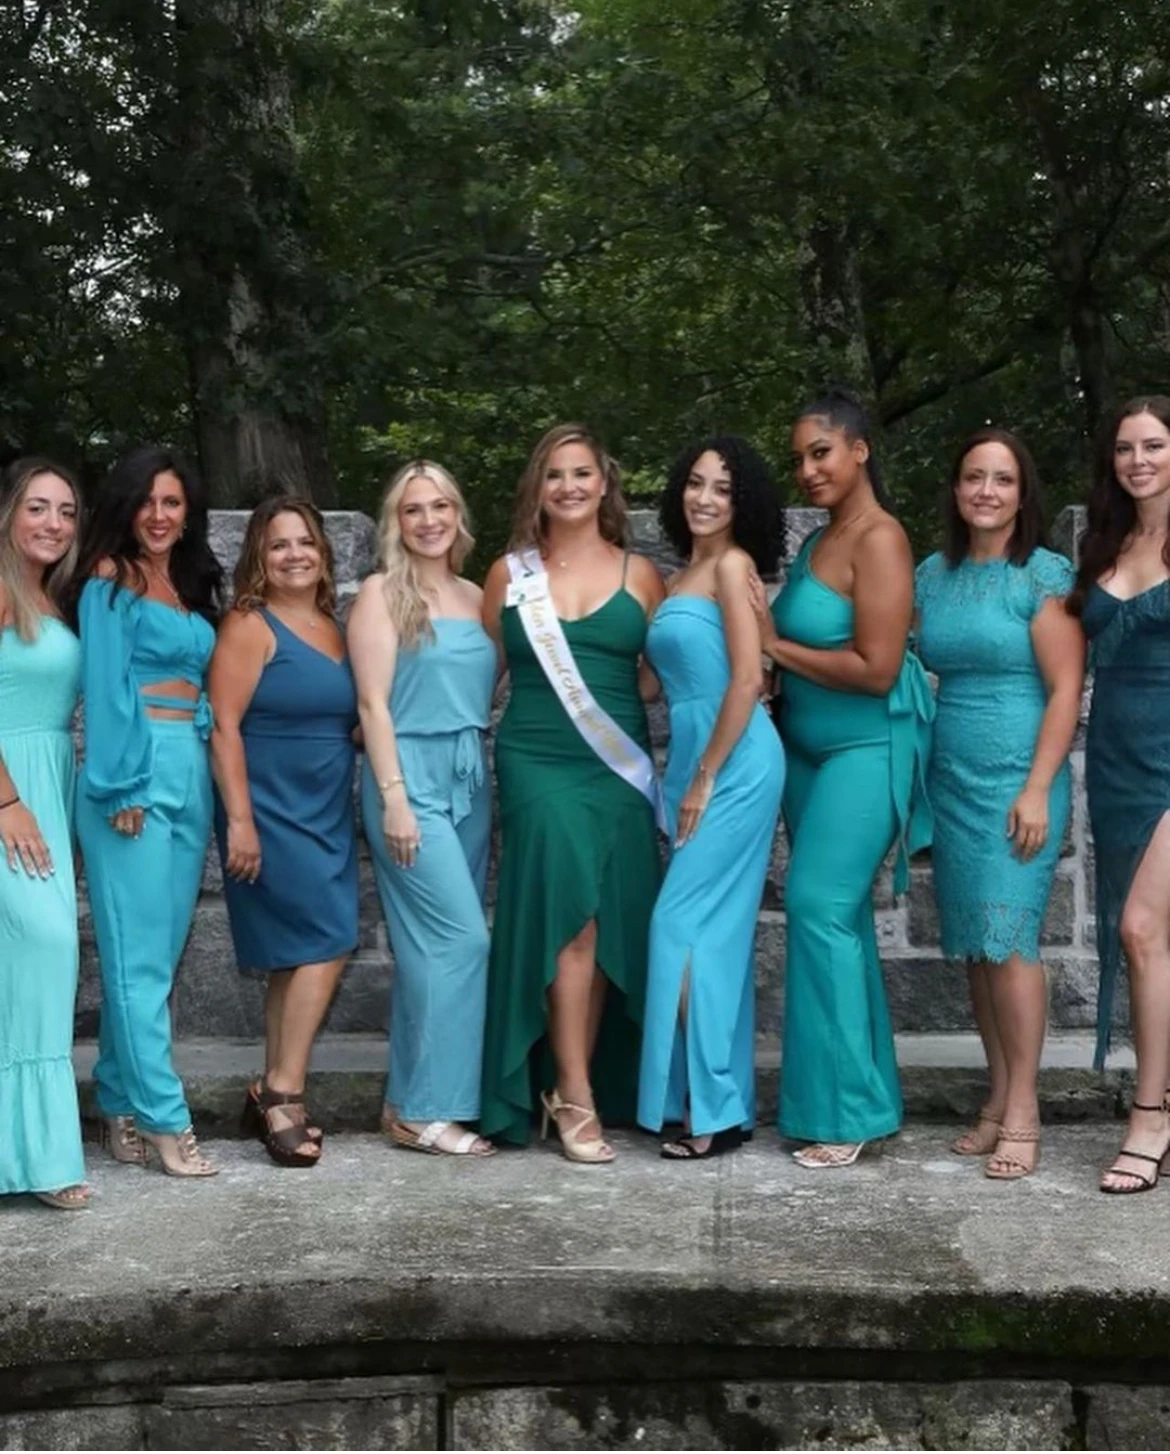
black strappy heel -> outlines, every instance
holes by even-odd
[[[1155,1156],[1130,1150],[1123,1146],[1115,1158],[1114,1163],[1105,1174],[1136,1179],[1139,1184],[1132,1186],[1109,1186],[1099,1183],[1099,1191],[1105,1194],[1118,1195],[1138,1194],[1156,1188],[1160,1174],[1165,1174],[1165,1164],[1170,1156],[1170,1136],[1161,1155]],[[1140,1170],[1129,1171],[1119,1167],[1117,1163],[1123,1156],[1148,1163],[1156,1169],[1149,1177]],[[1131,1102],[1131,1108],[1149,1112],[1166,1112],[1167,1106],[1165,1101],[1158,1105],[1153,1105]]]

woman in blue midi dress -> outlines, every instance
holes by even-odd
[[[53,1207],[69,1211],[87,1205],[78,1104],[71,1053],[78,968],[78,940],[72,833],[75,756],[70,727],[80,683],[80,643],[61,618],[64,591],[76,562],[80,494],[71,478],[50,461],[28,457],[9,466],[0,485],[0,840],[6,861],[0,863],[0,1195],[30,1191]]]
[[[754,994],[753,947],[757,915],[783,790],[784,758],[779,739],[759,700],[762,680],[759,630],[748,591],[753,565],[768,573],[775,569],[781,544],[781,519],[777,489],[763,461],[743,439],[721,436],[686,452],[671,470],[662,506],[663,526],[687,564],[673,579],[647,630],[646,657],[661,683],[669,707],[670,745],[663,787],[674,850],[651,919],[649,964],[639,1083],[638,1123],[655,1132],[666,1122],[685,1122],[686,1134],[662,1146],[666,1159],[702,1159],[739,1146],[754,1124]]]
[[[1023,443],[1006,431],[986,427],[967,438],[955,457],[944,509],[948,544],[919,565],[916,580],[919,653],[939,681],[928,790],[934,815],[932,867],[944,955],[966,961],[973,1009],[989,1066],[988,1094],[976,1124],[951,1144],[959,1155],[990,1155],[983,1170],[991,1179],[1015,1179],[1032,1171],[1038,1154],[1039,1126],[1036,1081],[1046,1025],[1047,993],[1039,949],[1040,931],[1071,806],[1068,754],[1078,720],[1084,661],[1083,635],[1062,607],[1074,577],[1068,560],[1045,548],[1039,484],[1034,463]]]
[[[456,573],[473,545],[462,495],[450,474],[432,462],[418,459],[401,469],[387,488],[380,520],[380,570],[363,584],[349,621],[349,635],[366,753],[362,776],[362,815],[395,964],[391,992],[389,1060],[382,1124],[395,1145],[431,1154],[490,1156],[495,1148],[466,1127],[479,1118],[488,939],[483,903],[490,840],[491,796],[485,742],[497,669],[496,649],[480,623],[481,591]]]
[[[306,1167],[318,1164],[322,1135],[306,1118],[304,1091],[312,1044],[358,934],[358,861],[352,794],[355,759],[356,695],[342,634],[334,619],[332,553],[319,512],[302,498],[284,496],[264,501],[251,515],[235,574],[235,605],[221,626],[209,680],[213,707],[212,762],[217,784],[215,824],[236,958],[241,972],[267,975],[265,1070],[248,1089],[244,1117],[278,1165]]]

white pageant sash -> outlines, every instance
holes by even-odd
[[[547,574],[538,552],[531,547],[521,552],[510,552],[506,558],[511,582],[505,603],[515,607],[538,662],[578,732],[603,763],[643,795],[654,809],[657,825],[664,834],[667,830],[661,792],[651,758],[598,704],[582,678],[551,600]]]

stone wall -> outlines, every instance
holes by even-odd
[[[895,1029],[942,1031],[971,1028],[964,971],[941,960],[929,861],[915,862],[909,895],[895,901],[888,864],[877,886],[878,932]],[[258,1037],[262,1032],[262,983],[236,973],[224,905],[218,855],[211,846],[191,936],[178,976],[173,1004],[177,1037]],[[1093,944],[1092,854],[1083,791],[1083,750],[1079,742],[1073,756],[1074,811],[1063,849],[1042,939],[1051,976],[1052,1025],[1058,1029],[1086,1028],[1094,1022],[1097,960]],[[361,941],[330,1012],[326,1028],[336,1033],[376,1033],[384,1030],[391,961],[367,853],[363,841]],[[773,1045],[780,1022],[785,925],[783,907],[786,843],[780,831],[766,881],[757,937],[758,1035]],[[374,523],[357,512],[333,512],[327,523],[335,550],[340,594],[347,600],[373,565]],[[91,925],[82,900],[83,975],[78,1005],[78,1035],[91,1039],[96,1033],[99,998]],[[246,512],[214,512],[212,542],[228,569],[235,562],[247,517]],[[633,517],[635,543],[667,569],[673,564],[651,511],[636,511]],[[821,517],[817,511],[789,510],[789,559]],[[1063,510],[1053,535],[1068,554],[1081,527],[1081,510]],[[664,714],[661,709],[651,714],[656,740],[662,748]],[[1126,1010],[1123,986],[1116,1015],[1124,1023]]]

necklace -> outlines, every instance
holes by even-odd
[[[317,629],[322,623],[324,619],[319,612],[314,610],[305,615],[286,610],[283,615],[292,623],[298,623],[311,630]],[[278,611],[276,614],[281,615]]]
[[[825,535],[831,538],[839,538],[867,515],[881,506],[875,501],[860,511],[843,525],[837,526],[831,526],[825,531]]]
[[[167,572],[161,571],[148,559],[142,558],[141,563],[146,572],[173,600],[178,608],[183,609],[183,604],[180,596],[171,581]]]

